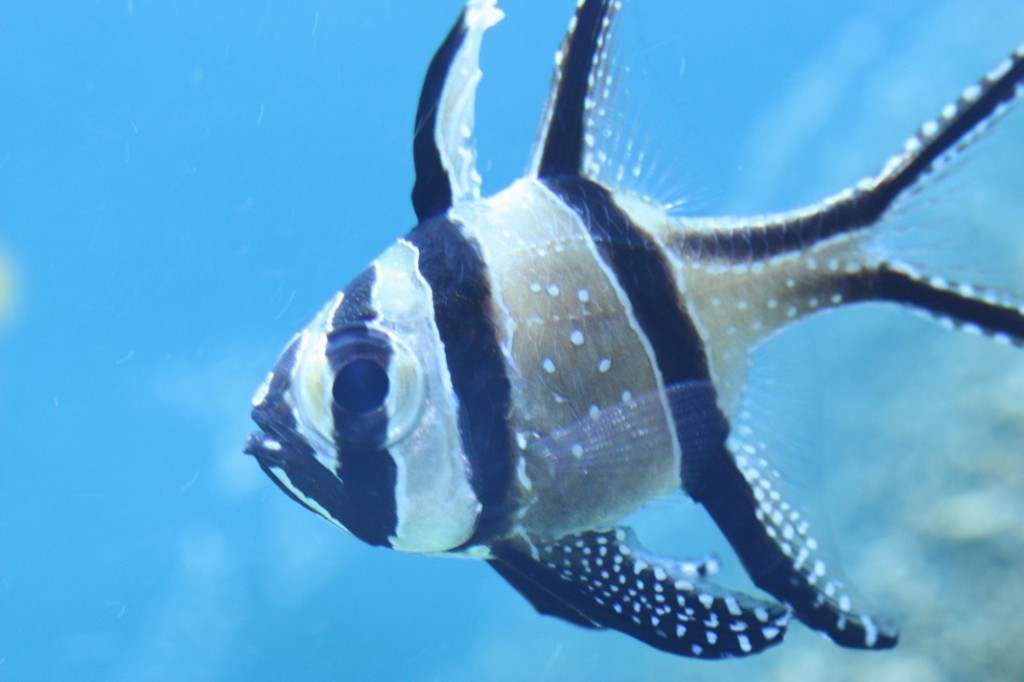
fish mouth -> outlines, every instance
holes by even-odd
[[[262,465],[282,467],[299,451],[311,449],[304,439],[297,433],[294,417],[286,406],[264,403],[255,407],[251,413],[251,417],[260,430],[252,432],[248,437],[243,448],[244,453],[255,457]]]
[[[286,456],[280,440],[262,431],[250,433],[243,447],[243,453],[254,457],[262,464],[270,466],[279,466],[284,463]]]
[[[291,387],[291,374],[295,364],[301,336],[297,334],[290,342],[263,384],[257,391],[250,416],[260,430],[250,434],[243,448],[243,453],[254,456],[262,466],[283,466],[293,452],[309,446],[297,431],[296,418],[286,397]]]

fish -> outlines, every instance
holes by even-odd
[[[928,271],[888,252],[874,239],[895,210],[943,172],[1010,109],[1024,91],[1024,45],[1018,48],[917,130],[877,174],[807,207],[759,216],[679,216],[630,185],[634,178],[610,161],[604,146],[620,74],[611,55],[619,0],[580,0],[555,59],[554,74],[527,173],[491,196],[482,196],[474,142],[474,111],[482,37],[504,17],[495,0],[469,0],[429,64],[419,99],[413,138],[415,181],[411,196],[418,223],[332,298],[291,340],[253,397],[252,417],[258,427],[244,449],[290,498],[367,544],[416,554],[460,556],[484,561],[539,612],[585,628],[616,630],[670,654],[708,659],[748,656],[780,644],[794,619],[843,647],[882,651],[898,644],[898,626],[868,608],[824,549],[824,536],[787,485],[743,410],[751,352],[767,339],[807,318],[855,304],[885,303],[933,318],[948,328],[985,335],[997,343],[1024,346],[1024,307],[1018,297]],[[762,595],[747,594],[716,582],[716,557],[673,558],[647,550],[623,518],[654,500],[681,492],[705,509]]]

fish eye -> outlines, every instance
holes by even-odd
[[[326,351],[329,364],[333,371],[331,390],[336,416],[359,430],[368,427],[369,421],[380,421],[374,417],[387,418],[382,412],[386,405],[390,390],[389,366],[394,356],[389,338],[379,331],[363,327],[350,327],[331,334],[328,339]]]
[[[386,368],[380,364],[378,360],[369,358],[356,358],[341,367],[334,379],[332,394],[336,404],[347,412],[364,415],[375,412],[383,408],[389,392],[390,382]]]
[[[392,333],[363,325],[356,325],[332,331],[326,338],[325,353],[327,364],[320,393],[326,401],[325,419],[319,430],[330,441],[364,446],[387,447],[405,438],[419,423],[426,398],[426,390],[422,367],[414,355],[403,342]]]

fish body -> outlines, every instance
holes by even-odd
[[[618,1],[582,0],[556,58],[555,76],[528,174],[493,196],[482,198],[471,133],[482,35],[503,16],[493,0],[470,0],[428,68],[416,121],[413,204],[420,222],[341,292],[294,338],[254,398],[253,418],[260,427],[245,448],[287,495],[366,542],[407,552],[464,555],[485,560],[540,611],[586,627],[617,629],[665,651],[704,658],[750,655],[780,642],[792,616],[844,646],[873,649],[896,645],[896,627],[862,608],[819,551],[818,535],[784,487],[741,410],[749,353],[763,340],[805,317],[845,305],[873,301],[895,303],[1005,343],[1024,344],[1024,311],[1018,301],[916,269],[876,247],[873,238],[888,213],[1003,114],[1024,88],[1024,48],[1019,49],[920,129],[877,175],[805,209],[758,217],[680,217],[626,186],[599,144],[616,76],[609,49]],[[679,561],[647,552],[620,519],[648,502],[680,489],[703,506],[731,544],[755,584],[773,598],[747,596],[713,583],[714,560]]]

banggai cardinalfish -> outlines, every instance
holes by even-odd
[[[880,649],[896,645],[897,628],[863,608],[825,555],[799,501],[789,499],[768,452],[741,417],[749,351],[802,318],[847,305],[884,301],[927,314],[948,325],[1016,345],[1024,344],[1024,314],[1019,301],[911,266],[880,247],[874,238],[893,210],[1002,116],[1024,88],[1024,47],[1018,49],[921,127],[876,175],[806,208],[755,217],[678,217],[630,186],[634,174],[614,163],[606,148],[620,76],[610,49],[619,1],[581,0],[556,58],[553,81],[527,174],[493,196],[482,198],[473,137],[475,92],[481,76],[478,59],[484,33],[503,18],[494,0],[469,0],[428,67],[415,122],[413,204],[419,223],[364,270],[294,337],[253,399],[257,426],[245,449],[291,498],[369,544],[422,554],[456,554],[483,559],[541,612],[589,628],[613,628],[670,653],[703,658],[746,656],[781,642],[792,616],[845,647]],[[732,591],[711,581],[716,562],[675,560],[645,551],[629,528],[615,525],[646,503],[680,489],[703,507],[731,545],[762,597]]]

